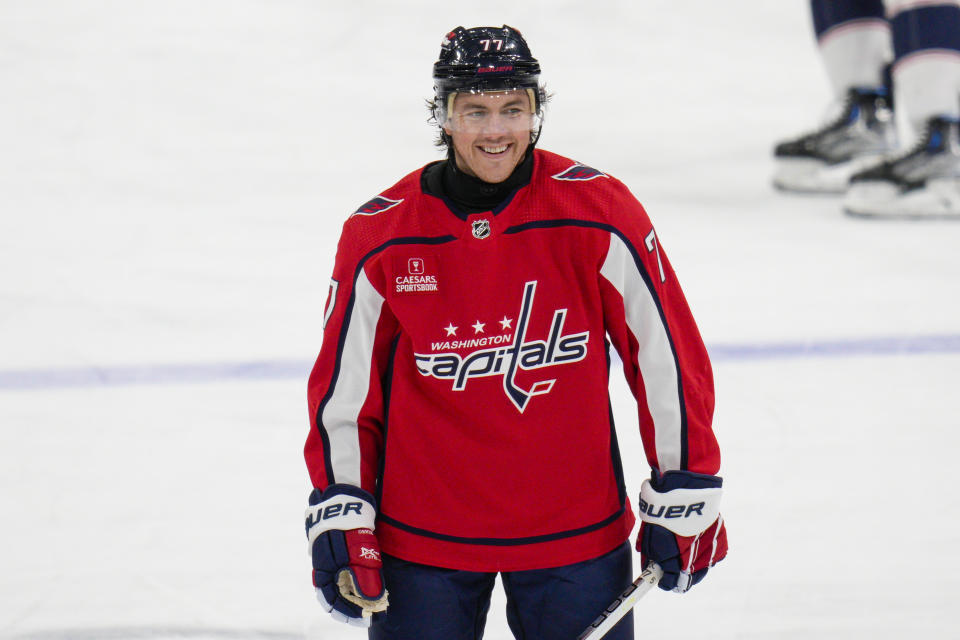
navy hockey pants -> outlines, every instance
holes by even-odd
[[[507,621],[516,640],[574,640],[632,581],[632,550],[627,542],[611,552],[588,561],[556,568],[502,573],[501,578],[507,599]],[[482,638],[491,596],[497,574],[453,570],[411,563],[385,555],[383,559],[386,586],[389,592],[389,605],[386,612],[374,615],[368,638],[372,640],[478,640]],[[632,614],[628,614],[603,640],[634,640]]]

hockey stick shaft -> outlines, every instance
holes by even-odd
[[[655,563],[650,563],[637,579],[607,607],[589,627],[579,636],[576,640],[599,640],[623,618],[650,589],[658,583],[663,574],[662,569]]]

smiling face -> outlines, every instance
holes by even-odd
[[[529,91],[522,90],[511,91],[455,94],[443,128],[451,138],[457,167],[466,174],[474,176],[488,183],[500,183],[507,179],[522,159],[530,144],[534,115]]]

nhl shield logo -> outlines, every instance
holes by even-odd
[[[483,219],[473,221],[472,226],[472,235],[478,239],[483,239],[489,237],[491,232],[489,220]]]

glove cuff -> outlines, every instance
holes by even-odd
[[[310,505],[305,512],[305,525],[310,547],[319,535],[330,530],[348,531],[355,529],[365,529],[374,530],[376,513],[375,500],[366,491],[350,485],[331,485],[321,493],[315,489],[310,498]]]
[[[722,479],[715,476],[708,476],[680,471],[671,471],[661,476],[654,470],[652,480],[645,480],[642,484],[638,506],[640,519],[644,522],[661,526],[678,535],[688,537],[700,534],[712,525],[719,517],[719,506],[722,493]]]

